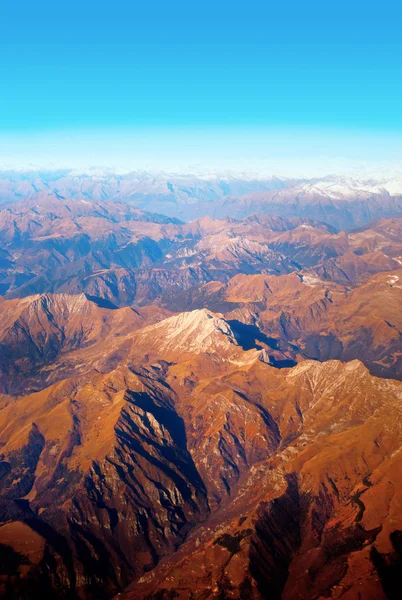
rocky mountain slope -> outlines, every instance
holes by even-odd
[[[103,308],[88,300],[84,294],[77,296],[43,294],[18,300],[4,300],[0,305],[1,314],[0,339],[0,371],[1,391],[14,394],[35,391],[71,375],[87,370],[90,365],[99,370],[111,370],[128,350],[129,339],[133,332],[147,325],[158,321],[169,315],[168,311],[152,306],[136,310],[127,307],[117,310]]]
[[[273,421],[275,435],[268,441],[259,430],[257,419],[244,426],[242,439],[257,450],[261,443],[266,457],[253,462],[251,456],[238,453],[232,464],[247,463],[247,467],[239,470],[228,501],[223,501],[207,522],[197,527],[174,555],[163,560],[155,570],[143,576],[121,596],[126,599],[181,598],[282,598],[287,600],[331,597],[340,598],[396,598],[400,559],[401,493],[396,475],[401,466],[400,426],[401,394],[400,385],[371,378],[359,361],[343,364],[331,361],[324,364],[306,362],[288,371],[271,372],[270,368],[259,363],[225,378],[225,386],[233,387],[230,393],[222,390],[222,382],[209,383],[210,403],[215,393],[214,422],[208,422],[208,433],[236,435],[233,411],[243,401],[265,409]],[[205,463],[210,473],[216,459],[217,450],[209,440]],[[217,402],[217,392],[223,393],[229,403],[220,410],[221,402]],[[221,428],[225,412],[227,427]],[[207,401],[205,393],[199,404]]]

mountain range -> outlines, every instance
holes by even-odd
[[[324,175],[317,177],[295,177],[268,175],[263,171],[243,174],[204,172],[197,169],[183,173],[170,173],[140,171],[122,172],[99,168],[82,170],[62,169],[22,170],[0,170],[0,203],[6,204],[50,192],[65,200],[72,199],[95,201],[124,201],[142,209],[163,214],[186,221],[208,216],[219,219],[229,216],[240,219],[254,213],[263,213],[285,217],[294,216],[328,222],[339,230],[356,228],[383,217],[390,218],[402,215],[402,173],[392,171],[388,176],[366,173]]]
[[[402,196],[372,183],[351,194],[330,183],[280,179],[219,181],[171,181],[146,175],[86,177],[61,172],[50,174],[3,174],[1,179],[0,250],[0,595],[4,599],[132,600],[324,600],[397,600],[402,584],[402,482]]]

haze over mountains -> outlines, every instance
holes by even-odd
[[[262,172],[241,175],[201,172],[194,174],[187,172],[170,175],[162,172],[138,171],[119,173],[110,169],[94,168],[83,172],[67,169],[36,171],[2,171],[0,175],[0,201],[5,203],[49,191],[64,199],[119,200],[135,204],[139,208],[179,218],[188,221],[202,216],[243,218],[253,213],[277,214],[283,217],[297,216],[329,222],[338,229],[351,229],[382,217],[393,217],[401,214],[402,174],[392,171],[389,176],[365,174],[320,176],[315,178],[266,175]]]
[[[396,182],[346,182],[332,177],[313,181],[152,175],[146,173],[82,175],[67,172],[2,174],[0,181],[0,540],[0,596],[12,600],[42,598],[106,600],[115,596],[129,600],[248,600],[399,599],[402,547],[402,461],[402,195]]]

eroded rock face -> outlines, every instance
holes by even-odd
[[[71,389],[64,383],[24,399],[22,407],[11,405],[3,410],[4,420],[16,409],[17,415],[14,423],[2,430],[3,439],[10,436],[2,448],[1,477],[2,498],[1,503],[1,521],[23,522],[43,539],[44,549],[30,573],[39,589],[45,590],[44,581],[56,594],[71,594],[75,597],[108,597],[141,573],[154,567],[161,556],[175,548],[194,524],[204,520],[209,512],[206,489],[187,448],[184,423],[175,411],[173,402],[174,394],[149,374],[139,376],[127,371],[115,373],[105,377],[95,375]],[[36,420],[19,449],[20,438],[25,429],[23,422],[29,423],[31,417],[25,403],[32,404]],[[53,579],[47,583],[47,561],[54,563]],[[15,598],[19,589],[25,594],[26,585],[23,579],[15,584]]]

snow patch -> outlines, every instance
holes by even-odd
[[[302,275],[302,283],[310,287],[314,287],[318,284],[321,284],[322,282],[320,279],[310,275]]]

